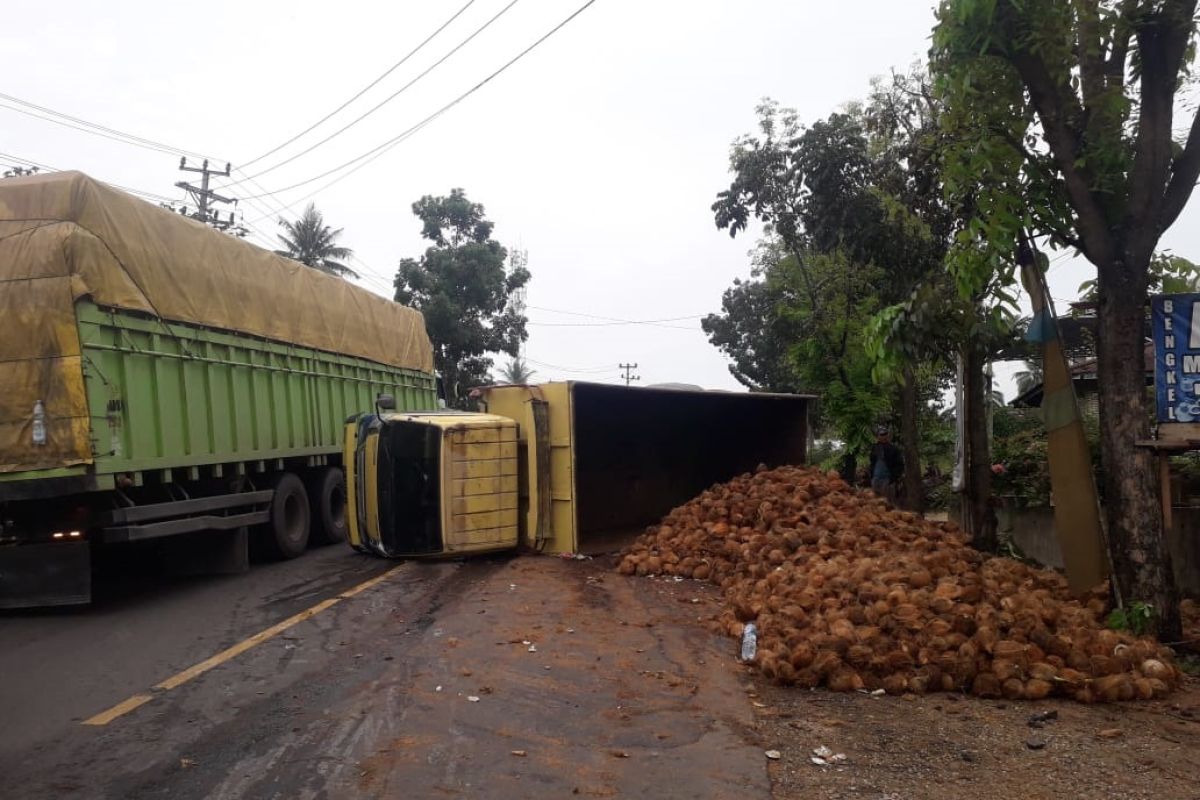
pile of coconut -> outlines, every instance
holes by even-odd
[[[1149,699],[1167,694],[1182,679],[1169,651],[1154,641],[1105,628],[1106,599],[1099,590],[1082,602],[1072,596],[1062,575],[1006,558],[986,557],[969,547],[957,527],[892,508],[870,492],[853,488],[835,475],[804,467],[761,469],[712,488],[672,512],[622,553],[618,570],[625,575],[672,575],[712,581],[723,589],[726,607],[713,623],[730,636],[741,637],[746,623],[755,622],[758,633],[756,664],[765,676],[780,684],[845,691],[882,689],[893,694],[964,690],[985,698],[1036,699],[1058,694],[1084,702]]]

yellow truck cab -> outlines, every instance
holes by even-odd
[[[354,415],[346,421],[344,443],[349,513],[349,542],[355,549],[388,557],[453,556],[517,548],[519,535],[518,428],[516,420],[496,415],[450,411]]]

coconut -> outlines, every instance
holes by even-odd
[[[879,689],[895,693],[969,689],[982,696],[1036,699],[1058,693],[1086,702],[1163,696],[1182,679],[1167,652],[1154,642],[1103,628],[1108,592],[1099,586],[1082,603],[1072,598],[1063,576],[1006,558],[986,558],[968,547],[958,528],[890,508],[883,500],[818,471],[795,466],[745,474],[709,489],[674,510],[621,553],[616,570],[625,575],[671,574],[710,581],[721,587],[726,607],[709,624],[730,636],[740,636],[745,622],[756,621],[759,627],[759,667],[766,677],[782,684]]]

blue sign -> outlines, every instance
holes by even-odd
[[[1200,422],[1200,293],[1156,296],[1152,298],[1152,326],[1155,355],[1155,385],[1157,416],[1158,422]]]

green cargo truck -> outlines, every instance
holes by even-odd
[[[341,465],[341,426],[347,416],[372,409],[382,394],[403,411],[437,407],[431,349],[420,314],[347,283],[126,195],[77,172],[0,181],[0,447],[0,607],[85,603],[90,599],[91,563],[96,552],[173,538],[170,563],[181,571],[234,571],[246,568],[251,543],[282,559],[298,556],[311,541],[337,541],[346,537],[345,480]]]

